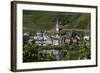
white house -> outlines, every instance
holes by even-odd
[[[89,41],[90,37],[91,36],[86,35],[82,38],[85,40]]]
[[[43,34],[43,32],[36,32],[36,36],[34,36],[35,43],[40,46],[43,46],[41,45],[45,46],[46,44],[46,39]]]
[[[29,33],[26,32],[22,35],[26,36],[29,36]]]

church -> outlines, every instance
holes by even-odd
[[[53,43],[51,44],[56,45],[60,45],[64,44],[64,37],[60,35],[59,36],[60,31],[60,27],[58,19],[58,17],[56,21],[55,32],[56,34],[52,36],[52,39]]]

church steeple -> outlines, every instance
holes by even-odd
[[[56,24],[56,32],[59,32],[59,24],[58,19],[57,17]]]

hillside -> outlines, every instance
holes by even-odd
[[[59,24],[62,25],[64,29],[90,29],[90,18],[91,18],[89,13],[73,13],[69,12],[71,13],[65,12],[67,13],[61,12],[54,12],[40,11],[31,11],[23,10],[23,24],[24,28],[28,28],[25,30],[49,30],[53,28],[54,27],[56,23],[56,19],[58,18],[59,20]]]

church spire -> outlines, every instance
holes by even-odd
[[[59,32],[59,24],[58,19],[57,17],[56,24],[56,32]]]

